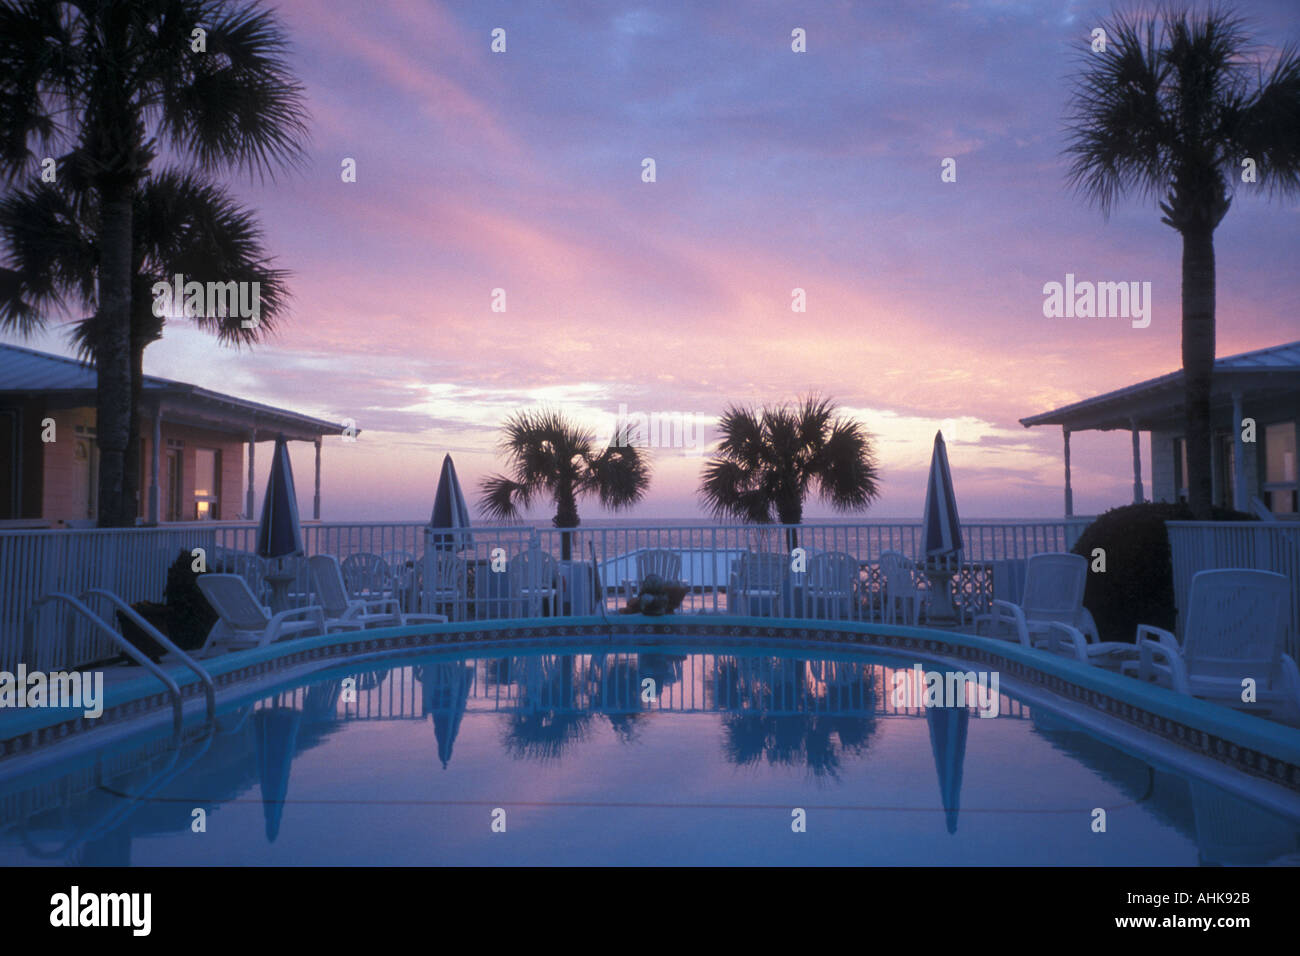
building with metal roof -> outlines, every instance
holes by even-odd
[[[1213,500],[1218,505],[1246,511],[1254,498],[1277,514],[1297,514],[1297,423],[1300,419],[1300,340],[1215,360],[1211,395]],[[1140,435],[1144,430],[1151,433],[1152,483],[1150,500],[1172,502],[1186,498],[1186,458],[1184,440],[1184,377],[1180,370],[1019,420],[1023,426],[1058,425],[1063,429],[1066,515],[1073,514],[1070,468],[1070,433],[1093,430],[1130,430],[1132,437],[1134,502],[1145,501],[1141,472]]]
[[[141,523],[255,517],[254,465],[256,444],[283,435],[287,440],[313,442],[315,449],[313,517],[320,518],[320,475],[322,438],[329,435],[354,437],[356,428],[158,376],[144,376],[140,413],[141,497],[137,510]],[[77,525],[94,521],[97,472],[95,425],[96,369],[76,360],[17,346],[0,344],[0,521],[34,525]],[[246,463],[247,485],[241,480]]]

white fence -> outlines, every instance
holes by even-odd
[[[308,523],[302,528],[306,555],[333,554],[347,565],[349,586],[368,594],[400,600],[406,610],[439,610],[458,620],[528,616],[538,612],[537,601],[522,600],[510,589],[509,575],[493,573],[522,551],[538,548],[556,559],[560,578],[543,613],[616,612],[633,592],[639,577],[637,556],[653,549],[678,554],[681,578],[689,587],[681,610],[687,613],[725,612],[738,557],[750,552],[789,553],[797,545],[809,556],[833,551],[849,555],[858,566],[858,589],[852,604],[804,602],[799,577],[771,601],[764,613],[879,620],[882,609],[877,562],[882,551],[895,550],[917,558],[922,528],[915,522],[781,526],[723,525],[711,526],[581,527],[570,532],[521,526],[472,528],[472,537],[457,554],[460,578],[449,592],[433,593],[436,583],[427,572],[424,522],[391,523]],[[29,608],[41,595],[58,590],[79,594],[92,587],[109,589],[129,602],[163,600],[168,568],[180,555],[202,547],[209,570],[238,572],[265,598],[266,563],[255,556],[255,523],[199,523],[158,528],[0,531],[0,670],[13,671],[22,654],[23,624]],[[954,596],[967,613],[983,609],[993,595],[1017,598],[1021,561],[1033,553],[1070,549],[1088,521],[973,523],[962,526],[967,546],[954,581]],[[27,666],[70,667],[114,657],[118,652],[58,604],[38,611],[36,660],[26,660]],[[313,587],[303,559],[286,563],[297,579],[289,588],[291,605],[313,603]],[[376,569],[367,580],[365,567]]]
[[[1242,568],[1272,571],[1287,576],[1291,585],[1291,602],[1287,652],[1294,658],[1300,658],[1300,522],[1166,522],[1170,540],[1176,608],[1185,608],[1192,577],[1199,571],[1220,568]],[[1177,624],[1180,636],[1184,622],[1180,613]]]

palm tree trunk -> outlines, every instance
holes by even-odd
[[[134,519],[140,514],[142,452],[140,430],[140,420],[143,380],[143,355],[145,344],[133,330],[130,343],[131,390],[130,420],[127,451],[124,463],[124,506]]]
[[[557,512],[553,521],[555,527],[563,529],[577,527],[581,523],[576,506],[576,499],[569,484],[563,483],[557,488],[556,495]],[[570,561],[572,552],[572,535],[566,532],[561,535],[562,560]]]
[[[100,330],[95,350],[98,381],[96,407],[97,442],[99,450],[98,523],[99,527],[123,527],[134,523],[125,498],[126,487],[125,462],[130,437],[132,388],[130,337],[131,254],[133,209],[129,188],[119,187],[102,193],[101,207],[99,293]]]
[[[1182,350],[1185,402],[1188,504],[1196,520],[1210,520],[1212,496],[1210,399],[1215,350],[1215,321],[1216,277],[1213,229],[1200,226],[1183,231],[1182,284]]]

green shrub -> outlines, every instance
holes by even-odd
[[[183,549],[169,569],[164,598],[167,609],[168,636],[182,650],[191,650],[202,646],[218,617],[197,586],[197,575],[192,569],[192,557],[189,551]]]
[[[1165,521],[1193,519],[1187,504],[1143,503],[1114,508],[1102,514],[1087,527],[1072,550],[1090,561],[1083,603],[1093,616],[1102,640],[1133,642],[1137,624],[1147,624],[1173,631],[1176,623],[1172,560]],[[1214,509],[1213,521],[1254,520],[1252,515],[1224,509]],[[1106,572],[1092,572],[1093,551],[1098,548],[1104,549]]]

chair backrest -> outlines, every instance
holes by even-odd
[[[322,554],[307,558],[317,598],[328,617],[339,617],[348,611],[349,598],[340,564],[335,556]]]
[[[465,561],[456,555],[444,550],[431,549],[426,551],[420,583],[427,580],[432,590],[442,593],[462,593],[466,579],[467,569]]]
[[[266,609],[259,603],[243,578],[235,574],[208,573],[197,575],[197,584],[212,608],[232,629],[244,631],[264,629],[270,623],[270,616]]]
[[[513,556],[509,562],[507,572],[507,582],[512,593],[525,588],[534,590],[553,587],[558,571],[558,564],[551,555],[536,547],[532,547]]]
[[[412,553],[403,550],[387,551],[382,555],[382,559],[387,563],[392,573],[397,574],[406,573],[414,563],[415,559]]]
[[[638,580],[643,580],[651,574],[657,575],[671,582],[680,581],[682,573],[682,558],[680,553],[666,549],[650,549],[637,554],[636,565]]]
[[[762,552],[747,552],[740,555],[737,565],[737,572],[742,587],[750,589],[775,589],[781,587],[789,568],[787,555]]]
[[[879,562],[885,585],[887,595],[893,598],[913,596],[919,592],[913,571],[915,567],[902,552],[891,550],[881,551]]]
[[[859,573],[859,565],[857,560],[848,554],[840,552],[823,552],[815,555],[809,560],[805,581],[805,590],[810,593],[849,594],[853,592]]]
[[[1249,677],[1271,682],[1280,671],[1280,659],[1284,649],[1289,612],[1289,581],[1285,576],[1268,571],[1239,569],[1220,569],[1199,572],[1192,577],[1183,640],[1183,651],[1189,677],[1199,676],[1240,678]]]
[[[391,586],[391,573],[388,563],[376,554],[362,552],[349,555],[340,563],[347,591],[352,594],[372,593],[381,592]]]
[[[1027,619],[1076,625],[1081,618],[1088,563],[1083,556],[1070,553],[1041,553],[1028,557],[1024,589],[1021,606]]]

